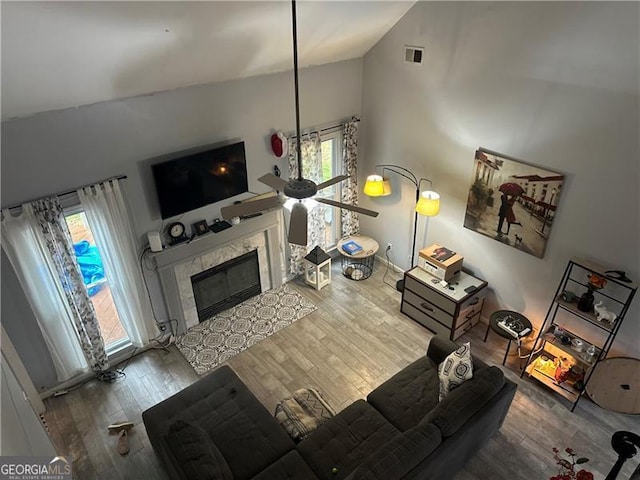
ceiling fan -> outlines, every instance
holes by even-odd
[[[292,206],[288,239],[290,243],[303,246],[307,246],[307,234],[308,210],[303,200],[311,198],[317,202],[374,217],[378,216],[378,212],[320,197],[315,197],[316,193],[321,190],[348,179],[348,175],[339,175],[317,185],[313,180],[302,178],[302,165],[299,102],[296,10],[296,1],[292,0],[293,48],[295,100],[296,126],[296,134],[297,138],[296,147],[298,170],[298,177],[286,180],[270,173],[262,176],[257,180],[278,191],[282,191],[285,196],[298,200]],[[247,202],[235,204],[221,208],[221,216],[225,219],[253,214],[282,205],[282,199],[278,197],[270,197]]]

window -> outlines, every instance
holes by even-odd
[[[322,177],[321,181],[326,181],[342,173],[342,135],[340,131],[321,135],[322,171]],[[334,248],[341,237],[341,223],[340,210],[326,205],[324,218],[325,222],[325,232],[326,248]],[[337,201],[341,201],[341,185],[340,183],[317,192],[319,197],[331,199]]]
[[[65,219],[70,231],[76,258],[95,311],[105,346],[108,355],[123,347],[129,345],[130,341],[122,325],[113,301],[110,288],[105,277],[101,259],[85,214],[79,207],[65,210]]]

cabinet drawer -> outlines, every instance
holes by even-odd
[[[464,334],[468,332],[472,328],[479,323],[480,317],[479,312],[475,312],[475,316],[471,316],[468,320],[466,317],[460,317],[457,323],[457,327],[453,333],[453,340],[455,340]]]
[[[401,312],[407,315],[433,332],[444,336],[450,339],[451,330],[430,317],[403,300],[401,307]]]
[[[405,290],[404,295],[404,301],[409,303],[415,308],[421,311],[422,313],[434,318],[444,325],[450,328],[453,326],[453,317],[446,312],[443,311],[435,305],[425,300],[409,290]]]
[[[479,318],[481,312],[483,307],[484,302],[484,298],[480,298],[475,302],[465,308],[460,310],[456,323],[456,328],[461,325],[467,322],[471,319],[477,316]]]
[[[460,307],[460,312],[470,307],[478,308],[481,309],[484,299],[486,295],[486,289],[483,289],[477,292],[476,292],[463,302]]]
[[[452,315],[455,315],[456,303],[433,290],[409,276],[405,276],[405,289],[408,289],[429,302],[437,306]]]

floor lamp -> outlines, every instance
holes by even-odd
[[[364,194],[371,197],[382,196],[386,196],[392,194],[390,180],[384,175],[387,171],[401,176],[410,181],[415,187],[415,197],[416,202],[414,214],[413,237],[411,255],[411,263],[410,268],[414,267],[418,214],[428,217],[438,215],[440,208],[440,196],[435,191],[429,190],[422,191],[420,189],[422,182],[427,182],[432,186],[431,180],[424,178],[419,178],[409,170],[401,166],[390,164],[378,164],[375,168],[382,168],[382,176],[376,174],[368,176],[364,188]],[[404,279],[400,279],[396,284],[396,289],[402,293],[404,286]]]

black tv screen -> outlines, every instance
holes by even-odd
[[[191,154],[153,165],[152,167],[162,218],[165,219],[213,203],[217,202],[248,191],[247,175],[244,142],[214,148]]]

